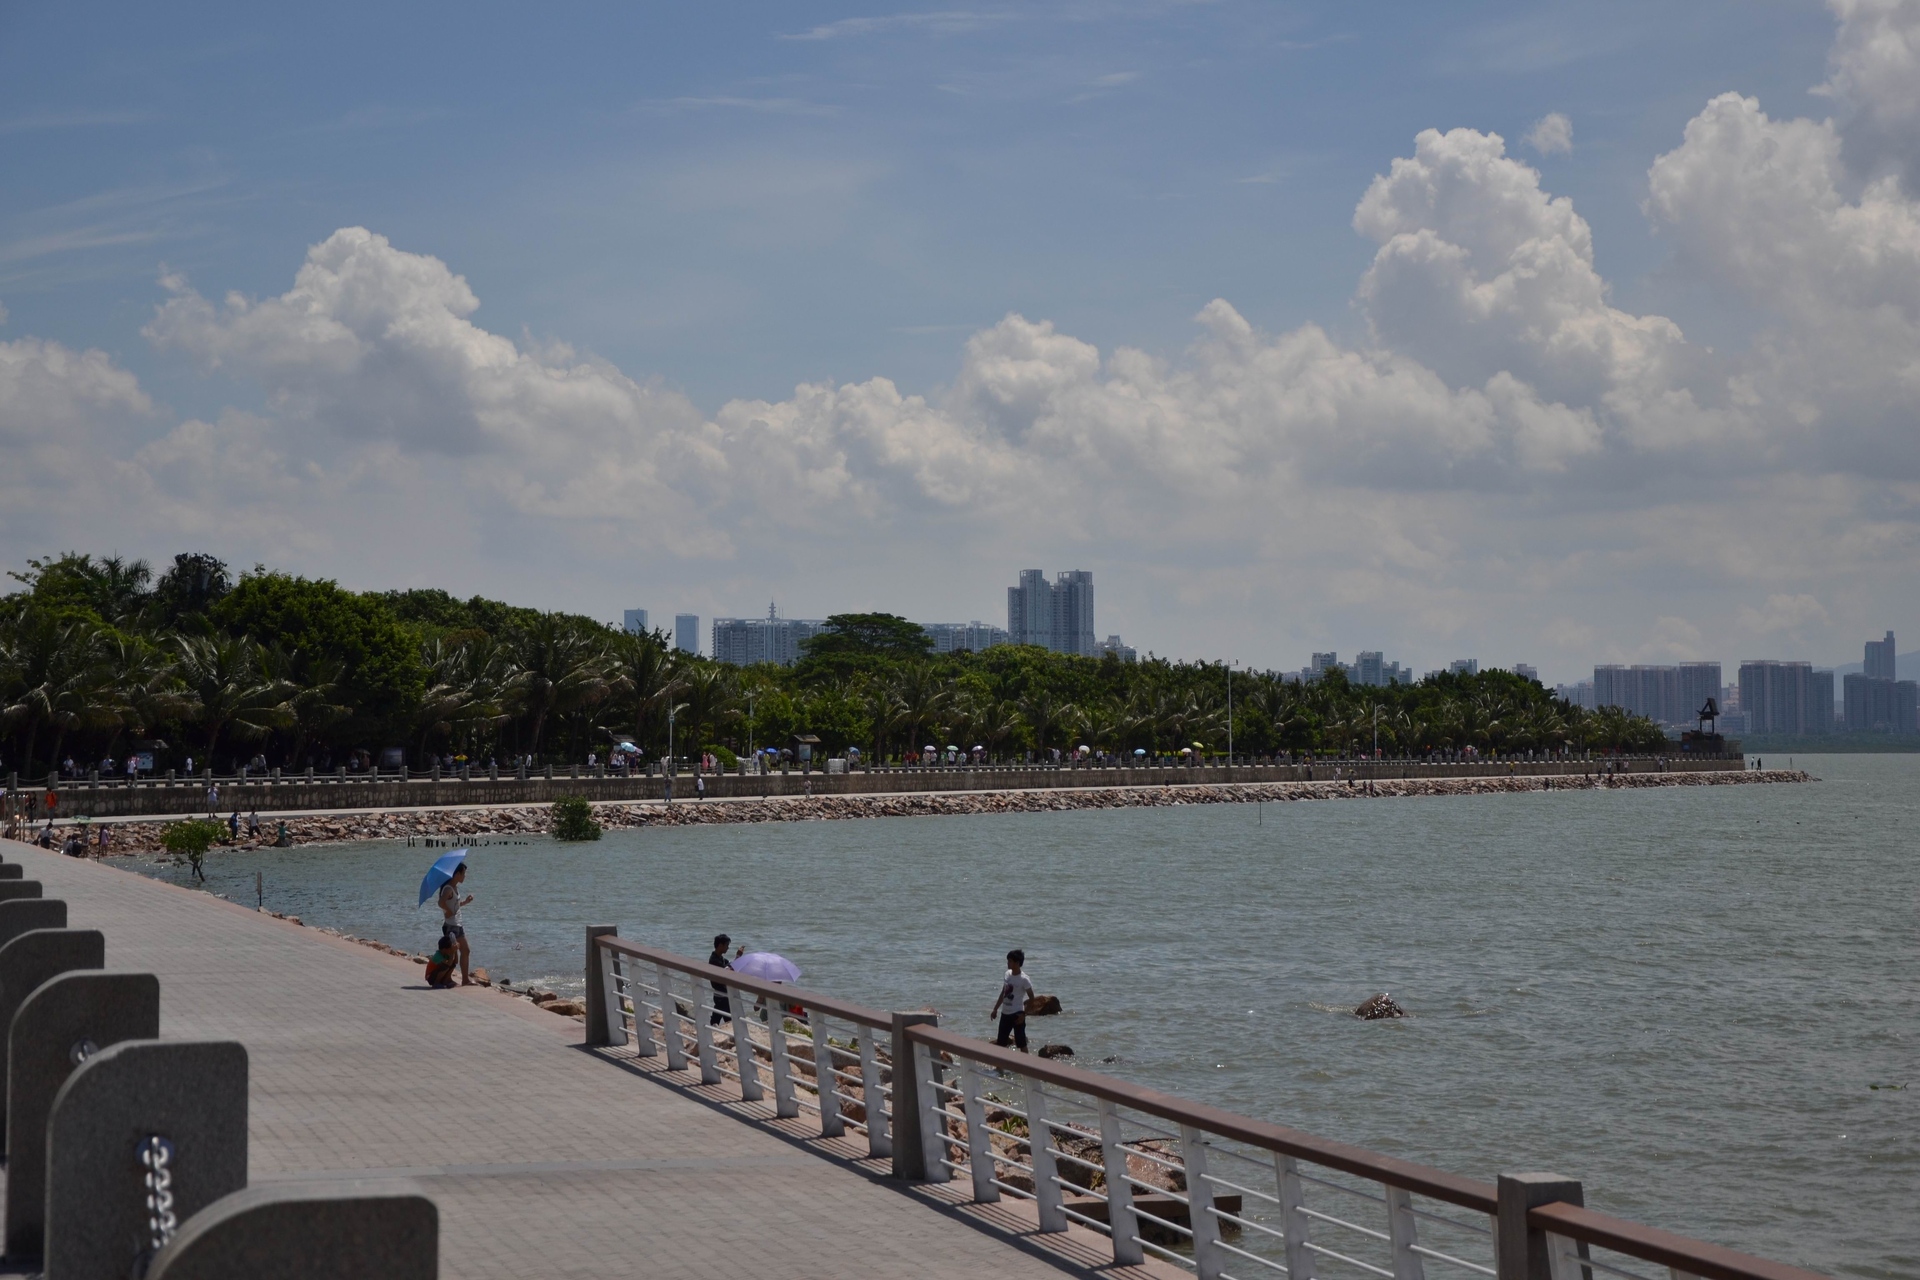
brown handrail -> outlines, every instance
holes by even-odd
[[[787,984],[770,982],[708,964],[665,950],[624,941],[616,935],[602,934],[593,940],[600,947],[689,974],[696,978],[720,982],[727,987],[774,999],[784,1004],[798,1004],[833,1017],[879,1029],[889,1029],[892,1022],[890,1014],[851,1002],[813,992]]]
[[[917,1025],[904,1029],[908,1040],[1142,1111],[1164,1119],[1467,1208],[1491,1216],[1498,1210],[1494,1185],[1254,1119],[1118,1080],[1114,1077],[1023,1054],[937,1028]]]
[[[1639,1258],[1708,1280],[1828,1280],[1817,1273],[1675,1234],[1567,1203],[1552,1203],[1529,1210],[1529,1224],[1537,1229]]]

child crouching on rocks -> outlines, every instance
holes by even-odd
[[[452,988],[455,984],[452,975],[458,960],[457,941],[451,931],[442,933],[438,948],[429,958],[426,970],[426,979],[429,986],[438,989]]]

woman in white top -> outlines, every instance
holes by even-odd
[[[445,931],[453,936],[456,942],[461,973],[461,985],[472,985],[469,946],[460,916],[461,908],[475,900],[471,894],[462,897],[459,893],[467,872],[464,861],[438,893],[438,903],[443,913]]]

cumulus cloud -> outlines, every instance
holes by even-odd
[[[1573,149],[1573,128],[1571,120],[1563,113],[1555,112],[1539,119],[1522,140],[1537,153],[1543,156],[1555,154],[1570,154]]]
[[[1910,0],[1829,0],[1829,6],[1841,23],[1829,55],[1830,79],[1814,91],[1834,98],[1844,118],[1853,165],[1866,172],[1888,169],[1915,177],[1920,167],[1920,5]]]
[[[104,515],[208,536],[240,524],[268,543],[247,558],[368,556],[399,573],[415,554],[439,581],[462,553],[490,572],[471,588],[506,592],[504,566],[519,564],[547,592],[597,591],[640,572],[728,610],[792,583],[833,604],[914,608],[915,591],[992,601],[1011,566],[1043,562],[1122,566],[1102,600],[1164,626],[1167,599],[1296,646],[1337,626],[1431,646],[1497,628],[1508,643],[1585,661],[1596,644],[1673,657],[1725,636],[1808,637],[1854,621],[1826,585],[1863,572],[1911,588],[1920,534],[1920,216],[1894,171],[1851,177],[1852,124],[1770,118],[1754,100],[1729,93],[1709,102],[1649,172],[1647,210],[1683,270],[1765,320],[1747,350],[1709,352],[1670,318],[1616,307],[1586,220],[1493,132],[1425,130],[1359,197],[1352,225],[1377,248],[1354,293],[1366,338],[1344,343],[1318,324],[1266,333],[1223,298],[1204,306],[1184,352],[1102,349],[1041,319],[1013,313],[966,339],[949,384],[917,394],[886,378],[804,384],[782,399],[730,401],[706,413],[678,392],[560,343],[520,342],[474,323],[480,299],[442,260],[352,226],[311,247],[284,294],[211,299],[175,275],[145,334],[156,348],[263,391],[263,409],[166,425],[132,376],[104,356],[29,339],[0,344],[0,441],[34,440]],[[1905,10],[1844,0],[1830,93],[1897,132],[1908,84],[1887,70],[1904,54]],[[1551,115],[1525,139],[1541,155],[1571,146],[1571,124]],[[1157,636],[1175,651],[1207,649],[1217,630]]]

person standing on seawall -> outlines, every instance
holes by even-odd
[[[472,894],[462,897],[460,891],[464,884],[467,868],[463,861],[448,881],[439,890],[438,903],[443,913],[443,932],[451,934],[456,943],[461,974],[461,985],[472,985],[469,945],[461,919],[461,909],[475,901]]]
[[[1026,1028],[1026,1000],[1034,994],[1033,982],[1024,974],[1024,952],[1018,948],[1007,953],[1007,972],[989,1017],[998,1019],[998,1031],[995,1044],[1004,1047],[1011,1044],[1023,1053],[1028,1051]]]

